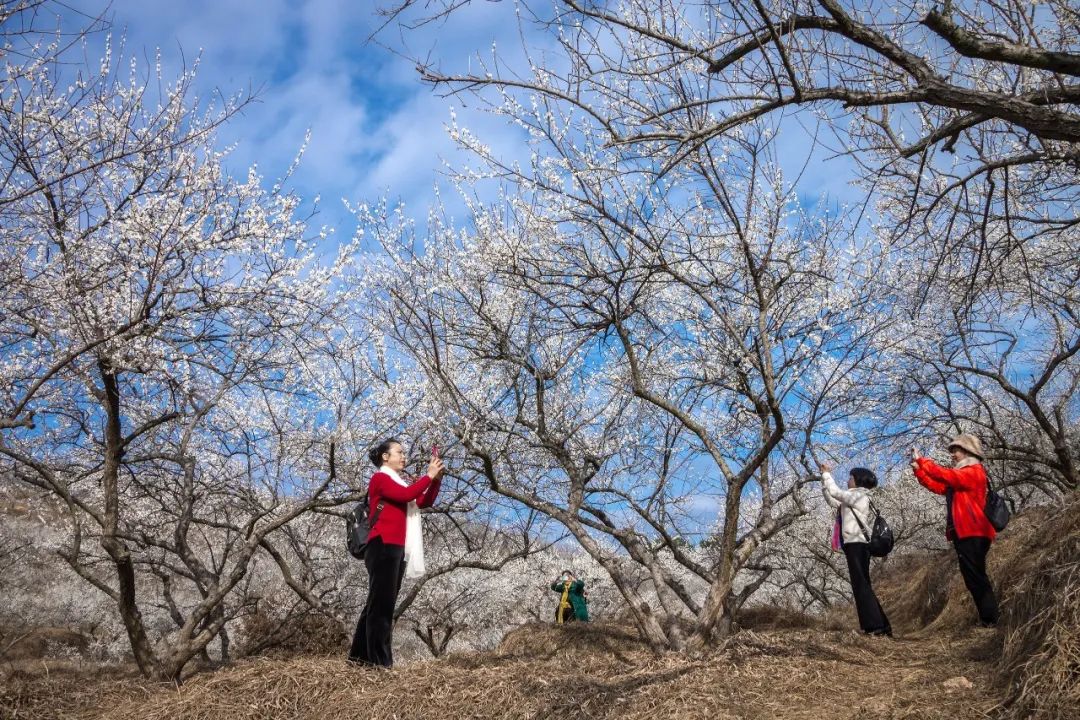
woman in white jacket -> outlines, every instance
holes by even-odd
[[[839,512],[841,528],[841,545],[847,561],[851,586],[862,631],[870,635],[892,635],[891,625],[872,588],[870,574],[869,534],[872,528],[870,512],[870,490],[877,486],[877,478],[873,472],[864,468],[852,468],[846,489],[839,488],[831,474],[832,465],[824,462],[821,466],[822,487],[824,496],[828,504]]]

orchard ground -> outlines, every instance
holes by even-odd
[[[567,626],[525,625],[509,633],[497,650],[404,665],[390,671],[349,668],[340,655],[250,659],[218,671],[195,674],[180,686],[149,683],[126,669],[34,664],[7,667],[0,702],[0,716],[14,720],[34,718],[241,720],[251,718],[323,719],[452,717],[457,718],[905,718],[962,720],[980,718],[1080,718],[1080,501],[1060,510],[1033,510],[1014,520],[991,554],[991,570],[1002,595],[1003,620],[997,630],[974,629],[974,614],[949,552],[896,559],[879,580],[879,592],[898,632],[895,639],[865,637],[852,630],[850,608],[821,619],[764,607],[743,613],[741,630],[725,641],[698,653],[653,654],[629,627],[615,623]]]
[[[587,626],[526,626],[511,633],[496,652],[453,656],[445,660],[412,664],[388,672],[347,668],[340,656],[248,661],[227,670],[196,676],[179,688],[150,684],[132,676],[83,682],[66,673],[16,681],[5,689],[4,708],[11,718],[222,719],[281,718],[342,720],[360,718],[897,718],[983,718],[1002,699],[995,689],[991,660],[1000,650],[1001,636],[970,633],[965,636],[908,638],[892,641],[862,637],[848,630],[788,629],[740,632],[729,642],[698,657],[685,654],[652,655],[626,628],[603,624]]]

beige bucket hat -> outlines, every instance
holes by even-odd
[[[963,433],[955,437],[949,444],[947,449],[951,449],[954,447],[958,447],[966,451],[979,459],[983,459],[983,451],[980,439],[975,435],[967,433]]]

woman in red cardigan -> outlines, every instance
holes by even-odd
[[[444,465],[434,452],[425,476],[410,485],[400,474],[406,466],[406,456],[400,443],[394,439],[388,439],[372,450],[368,456],[378,469],[369,482],[369,516],[372,522],[364,557],[369,579],[368,597],[356,628],[349,654],[349,661],[390,668],[393,664],[392,649],[393,614],[404,575],[415,577],[424,574],[422,531],[419,508],[431,507],[439,492]]]
[[[946,536],[954,545],[965,584],[974,599],[982,627],[994,627],[998,619],[998,606],[994,591],[986,572],[986,557],[996,533],[984,512],[989,480],[982,465],[983,453],[979,437],[969,434],[960,434],[947,446],[955,467],[942,467],[912,448],[912,467],[918,481],[929,490],[946,498]]]

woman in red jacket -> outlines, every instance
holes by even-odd
[[[946,498],[946,536],[954,545],[963,579],[975,603],[982,627],[994,627],[998,619],[998,607],[994,591],[986,572],[986,557],[996,533],[984,512],[989,480],[982,465],[983,453],[979,438],[970,434],[960,434],[947,446],[954,464],[953,468],[942,467],[926,457],[921,457],[916,449],[912,449],[912,467],[918,481],[929,490]]]
[[[419,509],[432,506],[438,494],[444,469],[443,463],[434,451],[425,476],[409,485],[400,474],[405,469],[406,459],[401,443],[394,439],[388,439],[372,450],[368,456],[378,469],[369,482],[369,516],[372,522],[364,557],[369,579],[368,597],[355,631],[349,654],[350,662],[388,667],[393,665],[392,648],[393,613],[404,575],[416,577],[425,573]]]

